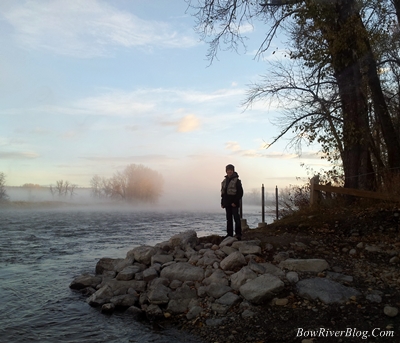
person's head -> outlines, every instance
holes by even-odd
[[[235,169],[235,168],[232,164],[228,164],[226,167],[226,172],[228,176],[230,176],[234,173]]]

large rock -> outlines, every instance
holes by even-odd
[[[131,280],[134,278],[135,274],[141,271],[141,269],[139,266],[135,265],[131,265],[124,268],[124,269],[119,272],[116,278],[118,280],[126,281]]]
[[[232,243],[232,248],[239,250],[243,255],[247,255],[254,254],[254,255],[261,254],[261,250],[262,251],[260,246],[261,242],[258,240],[252,240],[250,241],[236,241]]]
[[[116,266],[123,261],[125,260],[123,259],[105,258],[101,258],[97,263],[95,269],[96,276],[97,275],[102,274],[106,271],[114,271],[116,270]]]
[[[131,294],[127,294],[125,295],[121,295],[112,297],[110,300],[111,303],[116,307],[122,307],[127,308],[133,306],[137,304],[139,299],[137,295]]]
[[[261,242],[260,240],[249,240],[247,241],[236,241],[232,243],[232,247],[239,250],[241,246],[247,245],[251,245],[260,246]]]
[[[143,319],[144,315],[144,311],[140,308],[135,306],[130,306],[125,312],[125,314],[127,314],[131,315],[134,319],[135,320],[139,320]]]
[[[220,283],[211,283],[206,287],[206,291],[208,295],[216,299],[220,298],[221,297],[226,293],[232,290],[232,288],[226,285],[224,285]]]
[[[153,256],[152,256],[151,260],[151,264],[160,263],[161,265],[169,262],[173,261],[173,256],[168,254],[157,254]]]
[[[228,292],[226,293],[218,299],[217,298],[216,303],[221,304],[225,306],[233,306],[240,302],[242,300],[241,297],[231,292]]]
[[[271,274],[280,277],[280,276],[284,276],[285,274],[282,269],[278,268],[278,267],[271,263],[266,262],[264,263],[260,263],[260,265],[264,268],[265,272],[263,273]]]
[[[153,287],[150,290],[147,295],[150,303],[153,304],[159,305],[160,304],[167,304],[169,301],[169,297],[170,289],[162,284],[158,284]]]
[[[168,304],[167,310],[173,313],[183,313],[187,311],[190,303],[193,299],[197,299],[197,294],[195,289],[191,289],[188,285],[184,285],[181,287],[177,288],[174,292],[170,292],[169,295],[170,300]]]
[[[232,274],[230,278],[231,282],[231,287],[236,290],[240,290],[238,289],[249,280],[251,280],[257,278],[257,274],[253,271],[251,270],[249,266],[246,266],[236,273]]]
[[[135,260],[141,263],[148,265],[151,263],[151,258],[158,253],[158,249],[155,248],[151,246],[140,246],[128,251],[126,258],[128,259],[132,257],[133,256]]]
[[[234,242],[239,241],[236,238],[228,236],[228,237],[225,238],[219,245],[220,248],[227,246],[231,246]]]
[[[145,310],[147,318],[150,319],[150,320],[159,318],[163,316],[163,312],[160,307],[156,304],[150,304]]]
[[[87,299],[87,303],[88,302],[90,306],[100,306],[110,302],[111,298],[115,295],[111,289],[108,285],[105,285],[98,290]]]
[[[254,279],[249,281],[240,287],[239,290],[241,294],[245,299],[254,304],[260,304],[276,296],[279,292],[283,290],[284,284],[278,277],[268,274],[264,274]]]
[[[144,281],[149,282],[158,277],[158,273],[156,269],[152,267],[151,267],[144,270],[142,276]]]
[[[146,282],[142,280],[137,280],[121,281],[114,279],[110,279],[112,280],[106,280],[99,286],[103,287],[105,285],[109,286],[110,288],[114,293],[114,295],[121,294],[126,294],[130,288],[138,292],[142,292],[146,290],[147,283]]]
[[[169,241],[169,245],[172,247],[179,247],[185,250],[186,247],[188,246],[192,248],[193,248],[198,244],[198,240],[196,231],[192,230],[188,230],[188,231],[181,233],[175,235],[171,237]]]
[[[133,256],[129,258],[126,258],[116,263],[114,269],[117,273],[121,272],[123,269],[129,266],[133,265],[134,261],[134,257]]]
[[[77,289],[79,290],[88,287],[96,288],[102,281],[102,277],[85,274],[74,279],[71,283],[69,287],[72,289]]]
[[[261,254],[262,250],[260,246],[253,244],[244,244],[239,247],[239,253],[240,251],[243,255],[247,255],[252,254],[257,255]]]
[[[227,276],[221,269],[216,269],[211,275],[203,280],[203,284],[208,285],[212,283],[217,283],[225,285],[228,285],[229,283]]]
[[[184,282],[185,281],[199,281],[203,280],[204,276],[204,272],[203,268],[197,267],[190,264],[186,262],[179,262],[166,267],[161,270],[160,276],[169,279],[170,281],[177,280]]]
[[[251,258],[248,264],[248,267],[253,271],[258,274],[263,274],[267,272],[266,268],[260,264],[256,262],[252,259]]]
[[[326,260],[322,259],[287,259],[279,263],[279,267],[294,271],[313,272],[317,272],[315,273],[321,272],[327,269],[329,269],[329,265]]]
[[[206,266],[213,265],[214,262],[218,262],[220,261],[213,250],[210,249],[205,252],[204,253],[202,257],[198,260],[197,265],[200,266]]]
[[[221,261],[220,266],[223,270],[229,270],[233,271],[240,268],[245,265],[247,264],[246,260],[242,253],[238,251],[235,252],[229,255]]]
[[[314,300],[318,299],[326,304],[337,303],[342,303],[347,301],[351,297],[361,295],[358,291],[352,288],[343,285],[337,282],[324,278],[312,278],[310,279],[306,279],[299,281],[296,285],[299,295],[307,299]]]

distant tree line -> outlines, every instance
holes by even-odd
[[[262,196],[261,189],[254,188],[250,191],[245,193],[243,199],[243,203],[247,205],[255,205],[260,206],[262,201]],[[264,193],[264,198],[266,202],[270,202],[273,200],[269,199],[269,193],[267,192]]]
[[[137,202],[143,202],[152,203],[158,200],[158,199],[162,193],[163,185],[163,178],[159,173],[145,166],[141,165],[131,164],[126,167],[123,171],[119,171],[109,178],[101,177],[98,175],[93,176],[90,182],[91,188],[92,196],[96,198],[105,198],[125,201],[130,203]]]

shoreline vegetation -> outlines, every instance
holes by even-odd
[[[151,247],[141,246],[128,251],[125,260],[104,258],[97,262],[95,275],[82,275],[72,281],[70,287],[85,295],[89,304],[108,314],[121,310],[126,311],[136,320],[148,320],[160,329],[170,326],[200,338],[205,342],[233,343],[238,342],[300,342],[304,343],[319,342],[357,341],[368,338],[372,342],[393,342],[400,334],[400,272],[398,268],[400,260],[399,216],[400,208],[396,205],[383,203],[376,205],[323,207],[299,211],[262,228],[244,230],[242,240],[217,236],[195,237],[187,233]]]

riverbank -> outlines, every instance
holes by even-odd
[[[199,237],[190,256],[175,257],[176,247],[158,255],[171,256],[174,260],[139,262],[149,267],[131,275],[134,280],[149,282],[150,287],[139,290],[132,289],[132,304],[136,309],[129,310],[138,318],[143,314],[158,325],[165,326],[172,325],[200,337],[207,342],[338,342],[340,338],[344,342],[360,341],[366,334],[371,342],[392,342],[398,340],[400,332],[398,309],[400,305],[399,291],[400,279],[398,268],[400,250],[399,231],[399,209],[391,207],[359,209],[340,208],[336,209],[320,209],[316,212],[299,214],[269,225],[265,229],[245,230],[242,242],[232,241],[223,243],[220,236]],[[171,267],[181,263],[202,269],[205,274],[196,276],[194,280],[186,280],[188,273],[177,274]],[[242,254],[246,262],[241,261],[239,265],[227,267],[226,258],[237,252]],[[110,304],[109,309],[118,304],[113,294],[100,305]],[[204,264],[205,256],[220,255],[220,259]],[[160,271],[152,274],[147,270],[154,264],[160,264]],[[252,246],[252,253],[240,252],[240,245]],[[124,269],[115,270],[114,262],[108,267],[115,277]],[[164,293],[151,292],[151,284],[160,286]],[[89,294],[92,299],[96,291],[97,284]],[[187,307],[176,307],[177,303],[185,303]],[[196,265],[202,257],[204,266]],[[313,339],[310,329],[319,336]],[[217,291],[227,286],[225,293]],[[193,256],[200,258],[194,264]],[[132,252],[135,260],[139,255]],[[154,312],[147,312],[149,306]],[[331,337],[339,334],[343,337]],[[390,337],[373,337],[383,335]]]

